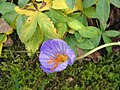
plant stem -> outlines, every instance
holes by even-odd
[[[118,42],[120,41],[116,42],[105,44],[95,48],[96,49],[94,49],[83,55],[76,58],[76,60],[78,60],[82,59],[87,56],[97,51],[98,50],[102,49],[102,48],[114,45],[120,45],[120,42]]]

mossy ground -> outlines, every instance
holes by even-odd
[[[0,90],[119,90],[120,88],[120,54],[118,53],[116,54],[112,54],[108,56],[107,55],[102,58],[99,63],[95,64],[94,62],[90,61],[91,62],[84,61],[81,63],[80,64],[77,60],[72,66],[68,66],[64,71],[57,73],[47,74],[45,73],[41,70],[39,61],[38,57],[39,53],[37,53],[31,58],[28,57],[26,52],[24,52],[25,50],[24,46],[21,42],[20,44],[20,40],[16,40],[19,38],[17,38],[16,34],[12,34],[13,37],[16,37],[16,38],[12,39],[14,40],[14,44],[12,47],[4,48],[3,51],[3,56],[0,60]]]

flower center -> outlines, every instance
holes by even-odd
[[[57,62],[60,63],[66,62],[68,58],[69,57],[65,54],[63,55],[61,54],[57,54],[57,58],[53,59]]]
[[[66,54],[58,54],[57,53],[56,58],[51,58],[50,60],[46,61],[50,64],[54,63],[53,67],[50,69],[53,70],[59,65],[57,64],[60,64],[67,61],[68,57]]]

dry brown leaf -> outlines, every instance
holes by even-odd
[[[120,16],[120,9],[116,8],[112,8],[111,10],[110,17],[110,22],[109,20],[110,26],[112,25],[115,25],[118,20],[119,20]]]
[[[40,5],[40,9],[47,5],[46,2],[43,1],[41,7]]]
[[[83,49],[77,47],[78,57],[83,55]],[[80,62],[80,63],[84,60],[82,59],[78,61]]]
[[[97,51],[93,53],[85,58],[84,60],[88,61],[93,60],[94,63],[98,63],[101,57],[100,53]]]
[[[7,41],[4,43],[3,44],[4,47],[9,47],[13,45],[13,41],[10,36],[8,36]]]
[[[78,55],[79,56],[83,55],[83,49],[77,47]]]
[[[14,31],[13,30],[7,23],[3,18],[0,18],[0,33],[3,33],[10,34]]]
[[[116,52],[120,52],[120,46],[113,46],[113,52],[118,53]],[[120,34],[119,36],[112,38],[112,42],[116,42],[120,41]],[[120,31],[119,29],[118,31]]]
[[[67,79],[65,80],[69,82],[75,81],[74,80],[74,78],[70,77]]]

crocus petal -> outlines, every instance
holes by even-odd
[[[74,62],[75,61],[75,57],[76,57],[74,52],[71,48],[67,48],[67,49],[66,53],[69,58],[68,60],[68,64],[71,66]]]
[[[52,49],[51,46],[51,41],[53,40],[48,40],[46,41],[42,44],[42,45],[40,49],[40,51],[43,51],[45,49]]]
[[[55,68],[54,71],[57,72],[64,70],[67,66],[68,65],[68,61],[67,61],[65,62],[64,62],[58,65],[59,66]]]
[[[46,68],[42,66],[40,66],[43,71],[47,73],[53,73],[52,69],[51,71],[50,68]]]
[[[68,47],[67,43],[62,40],[58,39],[54,39],[51,43],[52,45],[51,46],[53,50],[60,53],[64,53],[66,50],[67,45]]]
[[[49,68],[53,67],[53,65],[54,63],[49,64],[48,61],[49,59],[50,61],[52,57],[55,57],[55,52],[51,50],[47,49],[49,50],[41,51],[41,52],[39,56],[39,58],[41,65],[47,68]]]

